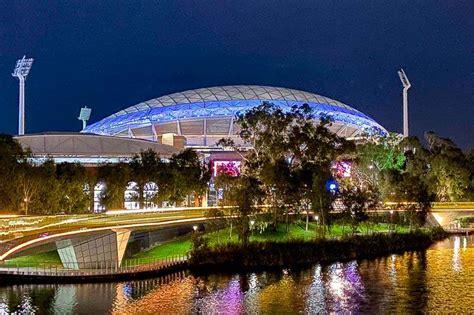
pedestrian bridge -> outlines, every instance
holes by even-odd
[[[474,217],[474,202],[433,202],[431,210],[427,218],[428,222],[433,225],[438,225],[444,228],[450,228],[457,224],[460,219],[468,217]],[[403,212],[406,210],[396,210],[380,209],[375,212]],[[387,205],[398,205],[395,203],[387,203]]]
[[[103,268],[104,263],[110,266],[120,267],[127,249],[135,253],[154,244],[162,243],[192,232],[196,225],[202,224],[208,219],[204,217],[177,219],[158,222],[123,225],[119,226],[84,229],[55,234],[27,240],[10,248],[0,255],[0,261],[2,261],[29,254],[57,250],[62,263],[65,268],[74,270],[85,269]]]
[[[41,252],[57,250],[62,263],[65,268],[74,270],[83,269],[100,268],[105,261],[111,265],[120,267],[124,256],[135,253],[152,245],[162,243],[192,232],[195,225],[204,224],[208,219],[201,214],[190,218],[174,218],[168,217],[158,222],[148,222],[129,224],[121,224],[107,227],[85,228],[38,237],[38,235],[27,238],[17,239],[4,246],[0,253],[0,262],[20,256]],[[444,228],[448,229],[453,227],[457,220],[466,217],[474,217],[474,203],[435,204],[427,220],[432,224],[438,224]],[[376,212],[388,212],[389,210],[383,209]]]
[[[463,218],[470,217],[474,217],[474,208],[470,209],[462,209],[456,208],[448,209],[450,208],[444,209],[439,209],[433,208],[430,215],[440,226],[444,228],[448,228],[452,227],[457,224],[458,220]]]

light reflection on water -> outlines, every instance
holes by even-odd
[[[374,260],[353,261],[322,266],[317,264],[310,268],[299,270],[286,269],[279,272],[261,272],[242,274],[215,274],[204,276],[194,276],[184,272],[162,278],[121,283],[73,285],[41,285],[0,287],[0,314],[12,312],[25,313],[88,314],[187,314],[192,313],[215,314],[267,314],[304,313],[308,314],[333,312],[340,313],[357,313],[458,312],[471,312],[474,301],[474,237],[457,236],[436,244],[429,250],[422,252],[409,252],[402,255],[394,255]]]
[[[452,261],[452,267],[455,272],[459,272],[461,270],[460,251],[460,238],[461,237],[457,236],[455,237],[454,238],[454,243]]]

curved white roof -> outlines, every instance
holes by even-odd
[[[163,156],[167,157],[178,152],[178,149],[168,145],[158,144],[160,143],[140,139],[109,136],[83,133],[47,133],[43,134],[32,134],[14,137],[24,148],[28,148],[32,151],[33,155],[40,156],[59,156],[82,157],[114,157],[127,158],[146,150],[151,149]]]
[[[352,138],[364,135],[387,135],[387,131],[378,123],[363,113],[347,105],[333,99],[312,93],[287,88],[250,85],[235,85],[195,89],[158,97],[129,107],[90,125],[81,132],[126,137],[132,136],[149,140],[156,140],[158,136],[167,133],[172,133],[186,137],[186,146],[202,146],[207,147],[214,146],[217,139],[224,137],[233,137],[236,142],[239,132],[239,126],[233,124],[233,118],[265,102],[270,102],[284,110],[289,110],[294,106],[298,106],[306,103],[310,106],[316,120],[322,117],[329,117],[333,122],[331,130],[346,138]]]
[[[349,109],[353,111],[358,111],[353,108],[336,100],[316,94],[293,89],[277,87],[252,85],[234,85],[232,86],[221,86],[195,89],[171,94],[152,99],[129,107],[114,114],[108,117],[115,117],[130,113],[147,110],[159,107],[196,103],[237,100],[264,100],[273,101],[277,100],[296,101],[310,103],[317,103],[333,105],[342,108]]]

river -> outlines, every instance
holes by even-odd
[[[393,255],[378,259],[336,263],[324,266],[318,264],[306,269],[284,269],[277,272],[265,272],[225,274],[215,274],[204,276],[194,276],[185,272],[154,279],[118,283],[65,285],[28,285],[0,287],[0,314],[16,313],[21,314],[151,314],[292,314],[298,313],[309,314],[336,312],[341,313],[412,313],[416,312],[469,313],[474,312],[474,236],[456,236],[436,244],[424,252],[408,252],[402,255]]]

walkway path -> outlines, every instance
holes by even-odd
[[[57,266],[50,266],[42,268],[38,267],[0,267],[0,283],[11,283],[32,282],[36,281],[53,283],[60,282],[68,282],[98,280],[113,280],[120,279],[166,271],[171,271],[177,268],[183,268],[187,266],[188,256],[174,256],[149,263],[120,266],[109,264],[108,266],[105,261],[103,268],[95,269],[86,269],[76,270],[60,268]]]

